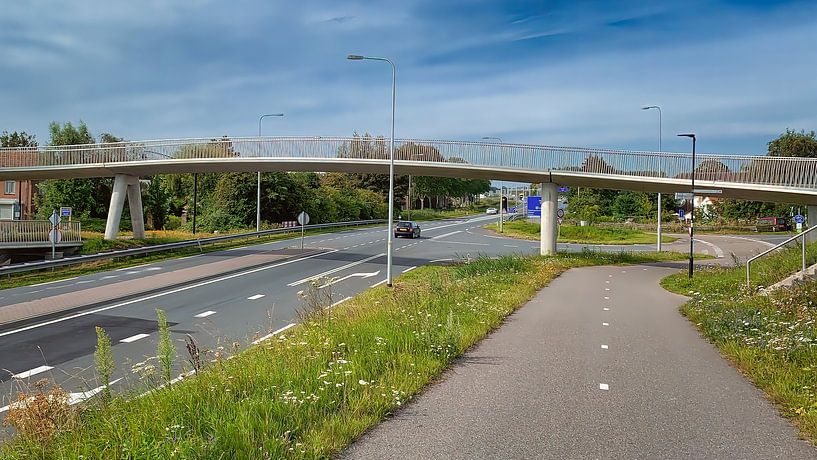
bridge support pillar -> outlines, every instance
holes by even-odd
[[[552,183],[543,183],[541,187],[541,205],[540,238],[540,255],[555,255],[557,248],[557,234],[558,230],[557,223],[557,206],[558,189],[556,184]]]
[[[807,223],[809,228],[817,226],[817,205],[808,205],[807,208]],[[807,243],[812,243],[817,241],[817,229],[805,236]]]
[[[143,239],[145,235],[143,212],[140,186],[138,177],[125,175],[115,175],[110,205],[106,224],[105,237],[106,240],[115,240],[117,236],[126,197],[128,201],[133,229],[134,239]]]

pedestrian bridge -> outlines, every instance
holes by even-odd
[[[489,179],[666,193],[690,191],[693,168],[696,188],[717,190],[724,197],[814,205],[817,201],[817,159],[778,157],[699,154],[693,167],[690,154],[460,141],[401,139],[395,143],[395,170],[397,174]],[[389,139],[364,137],[253,137],[249,138],[186,139],[139,141],[105,144],[0,149],[0,180],[105,177],[117,176],[114,192],[118,201],[127,194],[133,211],[134,201],[140,201],[136,178],[161,173],[285,171],[331,171],[361,173],[388,173]]]

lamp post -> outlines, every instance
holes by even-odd
[[[259,232],[260,230],[260,223],[261,213],[260,209],[261,191],[261,173],[259,170],[257,173],[257,201],[256,224],[256,231]],[[263,118],[268,117],[282,117],[285,115],[282,113],[277,113],[275,114],[264,114],[259,117],[258,126],[258,137],[261,138],[261,130],[262,122]],[[259,158],[260,156],[260,138],[259,140]]]
[[[696,136],[693,132],[686,134],[678,134],[679,137],[687,137],[692,139],[692,167],[691,176],[692,200],[689,231],[690,237],[689,260],[689,264],[688,275],[690,279],[693,277],[693,252],[694,230],[695,204],[694,202],[695,198],[695,170]]]
[[[346,59],[353,60],[370,60],[387,62],[392,67],[392,103],[391,126],[390,151],[389,176],[388,212],[387,245],[387,277],[386,282],[388,287],[392,287],[392,264],[393,242],[393,235],[394,231],[393,226],[394,202],[394,150],[395,128],[396,85],[396,66],[391,60],[381,57],[373,57],[349,54]]]
[[[499,210],[498,215],[499,213],[499,232],[502,233],[504,232],[503,225],[503,208],[502,204],[504,196],[504,182],[500,180],[500,191]],[[487,136],[481,138],[484,140],[494,140],[502,144],[502,139],[498,137],[493,137]],[[502,165],[503,154],[500,158],[500,164]]]
[[[661,218],[662,208],[662,196],[659,191],[657,202],[657,251],[661,252],[662,248],[662,244],[661,237],[662,239],[661,230],[662,222]],[[659,153],[663,152],[662,151],[662,114],[661,107],[656,105],[651,106],[645,106],[641,108],[644,110],[657,109],[659,114]]]

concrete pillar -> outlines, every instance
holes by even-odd
[[[552,255],[556,254],[557,246],[557,213],[558,203],[557,205],[558,190],[557,185],[553,183],[543,183],[541,189],[541,209],[540,232],[540,255]]]
[[[134,233],[134,238],[140,239],[144,238],[144,223],[142,207],[141,192],[138,177],[125,175],[116,175],[115,177],[109,209],[104,239],[109,240],[115,240],[117,236],[122,213],[126,196],[128,199]]]
[[[808,229],[812,227],[817,226],[817,205],[808,205],[807,208],[807,221]],[[811,243],[817,241],[817,230],[815,230],[806,235],[806,242]]]

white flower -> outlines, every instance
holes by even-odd
[[[358,383],[361,385],[368,385],[368,381],[367,383],[366,381],[361,379]]]

